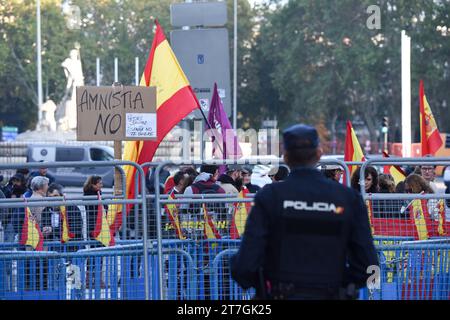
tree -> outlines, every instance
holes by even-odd
[[[285,4],[280,4],[265,10],[250,58],[250,65],[256,69],[255,74],[266,81],[257,81],[257,87],[246,93],[249,98],[246,117],[258,121],[254,114],[266,116],[271,113],[277,116],[282,127],[295,122],[304,121],[317,124],[325,119],[327,127],[336,134],[336,124],[348,119],[361,119],[374,141],[383,116],[390,116],[393,136],[398,136],[401,129],[400,109],[401,103],[400,60],[400,33],[404,28],[412,38],[413,46],[412,59],[413,123],[417,133],[418,117],[418,80],[422,77],[427,85],[426,90],[431,106],[437,117],[440,130],[450,130],[447,108],[449,93],[444,88],[448,87],[448,53],[450,44],[436,29],[437,25],[444,25],[448,18],[450,3],[421,0],[401,1],[379,1],[382,30],[371,30],[365,25],[369,15],[366,11],[372,1],[350,0],[334,1],[318,0],[314,1],[292,0]],[[269,109],[263,101],[254,98],[270,91],[275,100]]]

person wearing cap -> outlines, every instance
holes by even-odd
[[[288,177],[290,170],[289,172],[289,168],[284,165],[280,165],[282,166],[278,166],[271,168],[267,175],[271,179],[273,183],[283,181]]]
[[[39,171],[34,171],[29,174],[29,179],[33,179],[35,177],[40,176],[45,177],[49,180],[49,184],[51,184],[55,182],[55,178],[48,172],[48,168],[43,167],[38,170]],[[45,161],[41,161],[39,162],[43,162]]]
[[[226,194],[238,194],[239,190],[242,186],[242,179],[241,172],[242,168],[240,166],[236,165],[229,165],[228,164],[227,169],[225,174],[220,175],[217,181],[218,185],[224,190]]]
[[[330,179],[337,182],[340,182],[343,172],[343,169],[338,165],[326,165],[322,166],[322,171],[326,178]]]
[[[242,177],[243,185],[247,188],[249,192],[253,194],[259,191],[261,188],[257,185],[251,183],[252,169],[248,167],[243,167],[242,170]]]
[[[371,274],[366,272],[370,266],[379,264],[370,229],[367,210],[362,198],[357,192],[347,187],[325,178],[316,166],[322,154],[317,131],[312,127],[300,124],[287,129],[283,132],[284,146],[284,160],[292,171],[285,181],[267,185],[255,195],[254,205],[248,217],[239,252],[231,258],[231,275],[238,284],[245,289],[252,287],[256,289],[257,298],[266,299],[312,299],[316,300],[329,299],[355,299],[359,293],[357,289],[365,286]]]

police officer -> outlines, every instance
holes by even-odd
[[[267,185],[256,194],[253,207],[249,215],[239,252],[231,259],[231,273],[235,281],[245,289],[252,287],[256,288],[257,298],[274,299],[348,299],[357,297],[358,289],[366,285],[366,281],[371,274],[367,274],[367,267],[379,264],[370,229],[367,211],[361,196],[351,189],[325,178],[316,166],[322,154],[317,131],[312,127],[300,124],[291,127],[283,132],[285,154],[283,158],[292,171],[285,181]]]

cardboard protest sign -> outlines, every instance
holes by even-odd
[[[116,141],[135,140],[156,140],[156,87],[126,86],[102,87],[84,86],[76,88],[77,120],[77,138],[79,141],[112,140]]]

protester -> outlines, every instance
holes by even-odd
[[[257,193],[261,188],[257,185],[251,183],[252,170],[248,167],[246,167],[242,169],[242,179],[244,186],[248,189],[249,193]]]
[[[40,167],[38,171],[34,171],[29,174],[29,177],[33,178],[39,176],[45,177],[49,180],[49,184],[55,182],[55,178],[48,172],[48,168],[42,167],[41,169]],[[45,161],[41,161],[39,162],[43,162]]]
[[[272,180],[273,184],[275,182],[279,182],[283,181],[288,177],[289,173],[289,169],[287,166],[283,165],[279,166],[276,166],[270,169],[269,173],[268,171],[268,177]]]
[[[219,173],[218,170],[218,166],[214,165],[202,165],[200,169],[200,174],[195,179],[193,184],[185,189],[184,195],[188,196],[195,194],[225,194],[225,190],[220,186],[216,182]],[[201,204],[183,204],[181,207],[183,213],[180,220],[185,221],[191,221],[195,223],[200,221],[204,222],[203,213],[203,209]],[[206,206],[209,216],[212,218],[213,222],[222,221],[227,218],[226,213],[227,213],[227,209],[225,205],[221,203],[207,203]],[[187,228],[186,233],[192,238],[204,238],[204,232],[200,225],[196,225],[193,229],[189,227]]]
[[[16,170],[16,174],[21,174],[26,178],[24,179],[28,179],[28,178],[30,171],[29,169],[25,168],[21,168]]]
[[[51,233],[48,234],[46,238],[49,240],[61,241],[62,225],[61,209],[63,206],[57,206],[55,207],[47,207],[42,214],[42,227],[47,226],[51,229]],[[81,213],[77,206],[64,206],[66,213],[67,217],[68,226],[70,231],[73,235],[72,240],[83,240],[83,231],[82,233],[83,223]],[[49,186],[47,194],[48,197],[64,197],[64,191],[63,186],[59,184],[54,183]]]
[[[435,193],[434,191],[426,180],[422,176],[415,174],[411,174],[406,178],[405,183],[405,192],[408,193],[418,194],[422,193],[431,194]]]
[[[225,174],[220,175],[218,179],[218,185],[222,187],[226,194],[236,194],[236,196],[239,192],[237,186],[239,183],[242,184],[241,168],[237,166],[233,166],[229,165],[227,169]]]
[[[195,168],[195,166],[189,166],[183,169],[183,170],[188,176],[188,178],[186,182],[186,187],[192,185],[195,179],[199,174]]]
[[[190,179],[188,174],[182,171],[179,171],[173,176],[174,186],[168,193],[171,194],[183,194],[185,189],[188,185],[189,179]]]
[[[103,186],[102,177],[94,175],[88,177],[83,187],[83,196],[94,196],[101,195]],[[98,205],[86,205],[85,207],[86,215],[87,237],[92,239],[92,234],[95,229],[96,222],[98,211]],[[104,206],[103,210],[107,210],[106,206]]]
[[[435,182],[436,173],[435,170],[436,170],[436,166],[430,165],[423,165],[421,166],[420,167],[420,175],[428,182],[429,186],[433,189],[434,193],[444,193],[445,190],[440,190]]]
[[[365,192],[368,193],[377,193],[378,191],[378,174],[375,168],[369,166],[369,167],[366,168],[365,173]],[[351,180],[351,184],[352,188],[360,192],[360,174],[361,168],[357,168],[353,174]]]
[[[343,169],[338,165],[326,165],[322,166],[322,171],[326,178],[333,180],[337,182],[340,182],[343,172]]]
[[[380,193],[395,193],[395,181],[391,174],[380,174],[378,177],[379,194]]]
[[[11,208],[4,211],[1,218],[1,221],[4,228],[4,242],[11,242],[18,241],[17,237],[21,229],[23,222],[25,212],[23,208]],[[22,198],[26,190],[26,181],[22,173],[17,173],[10,178],[8,184],[3,187],[2,190],[6,198]]]
[[[48,189],[49,183],[49,179],[45,177],[41,176],[35,176],[31,181],[30,187],[32,191],[32,196],[31,194],[30,199],[37,200],[46,197]],[[30,206],[30,211],[34,219],[38,224],[41,227],[42,233],[45,236],[51,233],[51,228],[46,226],[47,227],[42,227],[42,213],[46,207],[38,207]]]
[[[2,190],[6,198],[21,198],[26,191],[26,180],[23,174],[17,173],[15,175],[10,178],[8,184],[4,186],[1,190]]]
[[[382,200],[372,200],[372,207],[373,213],[375,218],[398,218],[402,217],[401,212],[401,208],[405,201],[400,200],[388,199],[384,199]],[[379,185],[378,193],[395,193],[395,182],[393,177],[389,174],[380,174],[378,177],[378,187]]]
[[[405,187],[405,183],[406,182],[403,181],[399,182],[395,188],[395,193],[406,193]]]

